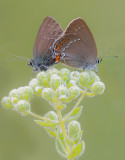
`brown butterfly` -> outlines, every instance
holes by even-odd
[[[55,58],[55,61],[64,63],[65,64],[73,67],[91,70],[94,69],[98,70],[97,69],[96,65],[100,63],[102,59],[97,58],[97,50],[96,46],[95,41],[90,30],[87,25],[81,18],[76,18],[78,19],[73,20],[68,26],[65,31],[57,41],[55,42],[54,47],[54,51],[53,58]]]
[[[56,41],[63,32],[60,25],[51,17],[50,18],[49,16],[45,18],[41,25],[36,38],[33,50],[33,53],[34,59],[32,59],[30,60],[28,65],[33,67],[34,69],[34,71],[43,70],[47,70],[49,66],[51,66],[55,63],[55,59],[51,57],[54,53],[53,54],[54,45]]]
[[[33,53],[34,59],[29,60],[29,65],[33,67],[35,71],[40,70],[46,70],[51,66],[58,62],[61,62],[66,65],[79,68],[92,70],[93,69],[97,69],[96,65],[100,63],[102,59],[97,58],[97,50],[95,42],[91,32],[86,23],[80,18],[78,18],[74,20],[69,24],[64,33],[63,32],[60,25],[51,17],[46,17],[41,25],[36,38],[34,46]]]

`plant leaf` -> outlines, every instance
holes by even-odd
[[[78,119],[80,115],[82,112],[83,106],[79,106],[81,107],[78,107],[72,112],[70,116],[67,116],[71,113],[70,112],[64,116],[65,121],[70,121]]]
[[[49,135],[55,137],[57,136],[55,132],[52,130],[48,128],[45,128]]]
[[[65,139],[69,146],[73,146],[74,144],[72,140],[73,139],[71,139],[68,137],[69,138],[65,138]]]
[[[81,155],[81,153],[82,155],[85,149],[85,144],[83,140],[82,142],[81,142],[73,148],[72,152],[68,155],[68,159],[73,159]]]
[[[78,144],[82,137],[83,131],[80,131],[78,137],[74,140],[74,144]]]
[[[61,156],[66,157],[67,156],[65,144],[64,138],[62,134],[59,134],[56,140],[56,148],[58,152]]]
[[[52,127],[60,124],[58,123],[60,122],[49,122],[38,120],[34,120],[36,123],[44,127]]]

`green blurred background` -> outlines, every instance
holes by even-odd
[[[84,138],[86,145],[86,149],[80,160],[125,160],[125,87],[124,83],[125,79],[125,14],[125,0],[65,0],[61,1],[57,0],[5,0],[0,0],[0,100],[3,96],[7,96],[10,90],[22,86],[27,85],[32,76],[32,68],[28,67],[26,61],[22,61],[12,60],[14,57],[9,54],[11,53],[29,58],[32,58],[32,53],[34,41],[39,27],[45,17],[49,15],[55,18],[61,25],[64,30],[71,20],[77,17],[81,17],[86,21],[92,32],[95,38],[98,50],[99,54],[108,47],[115,46],[110,50],[103,55],[118,55],[121,57],[117,59],[105,59],[99,66],[99,70],[98,74],[107,87],[103,95],[90,98],[85,98],[83,102],[82,102],[84,106],[83,113],[79,119],[80,122],[84,131]],[[56,151],[54,140],[47,135],[43,128],[39,127],[33,122],[33,118],[29,116],[23,117],[16,112],[5,110],[0,106],[0,160],[42,160],[40,159],[49,160],[63,160]],[[32,110],[39,114],[44,114],[52,108],[42,99],[36,97],[32,99]],[[60,65],[55,66],[58,68],[64,67]],[[72,105],[67,109],[70,110]]]

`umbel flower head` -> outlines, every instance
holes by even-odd
[[[34,78],[30,81],[28,86],[20,87],[16,89],[11,90],[8,97],[4,97],[1,102],[2,102],[3,107],[17,110],[17,108],[16,108],[19,104],[24,105],[18,101],[22,101],[23,99],[25,101],[29,101],[32,97],[32,96],[36,94],[40,96],[52,104],[61,103],[59,104],[64,104],[68,103],[77,98],[80,94],[84,94],[86,96],[90,97],[94,96],[98,94],[102,94],[104,92],[105,88],[105,87],[104,83],[100,81],[100,79],[95,73],[91,71],[87,72],[87,71],[81,73],[77,71],[69,72],[71,71],[65,68],[58,70],[54,68],[53,68],[51,69],[50,69],[46,72],[39,72],[36,77],[37,78]],[[24,113],[26,108],[27,111],[27,107],[25,108],[25,106]],[[30,106],[28,109],[29,110]]]
[[[104,83],[100,81],[100,79],[94,72],[90,71],[81,72],[75,71],[71,72],[71,71],[65,68],[59,70],[52,68],[45,72],[39,72],[36,76],[36,78],[34,78],[29,82],[28,86],[20,87],[16,89],[11,90],[8,97],[3,97],[1,103],[4,108],[13,110],[19,112],[22,116],[29,114],[38,119],[34,121],[44,128],[50,136],[54,137],[56,142],[56,148],[59,154],[65,158],[71,160],[78,159],[84,152],[85,148],[85,144],[82,138],[83,132],[80,124],[77,120],[82,112],[83,106],[79,106],[81,101],[84,96],[91,97],[103,93],[105,89]],[[39,96],[49,102],[54,109],[54,111],[50,111],[43,116],[43,117],[31,112],[31,108],[30,99],[35,95]],[[74,100],[79,97],[78,101],[70,112],[63,116],[62,117],[61,111],[66,108],[67,104]]]

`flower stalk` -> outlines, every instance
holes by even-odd
[[[67,156],[70,152],[70,150],[69,146],[66,141],[67,135],[64,122],[63,121],[62,116],[60,110],[61,109],[57,109],[57,113],[59,118],[60,124],[62,131],[65,142],[65,144],[67,151]]]

